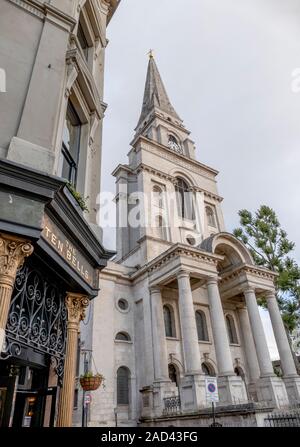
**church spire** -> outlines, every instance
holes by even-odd
[[[182,123],[181,119],[176,112],[172,105],[170,101],[162,80],[155,61],[153,54],[153,50],[150,50],[149,55],[149,61],[146,82],[142,109],[140,118],[136,130],[150,113],[155,111],[155,109],[165,113],[169,116],[174,118]]]

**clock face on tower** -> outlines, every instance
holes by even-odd
[[[183,153],[182,147],[181,146],[177,140],[173,135],[169,135],[169,137],[168,144],[169,148],[178,153],[181,154]]]

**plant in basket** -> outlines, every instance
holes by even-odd
[[[80,382],[81,386],[84,391],[92,391],[97,390],[102,384],[103,388],[105,387],[104,382],[105,379],[103,375],[98,373],[94,374],[90,371],[89,371],[84,374],[80,376]]]

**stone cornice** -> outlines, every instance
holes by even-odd
[[[107,24],[109,24],[110,21],[115,12],[119,5],[121,1],[122,0],[105,0],[105,2],[109,4],[109,11],[107,20]]]
[[[45,19],[50,20],[56,25],[69,32],[73,29],[76,24],[76,20],[72,17],[55,7],[48,3],[42,2],[38,0],[8,0],[12,3],[39,18],[45,20]]]
[[[191,258],[207,264],[213,265],[217,266],[218,262],[223,259],[223,256],[215,255],[205,252],[195,248],[189,247],[185,245],[179,243],[174,245],[169,249],[148,263],[136,272],[131,275],[132,279],[134,279],[141,274],[145,272],[151,273],[159,269],[163,266],[177,257],[183,256]]]
[[[243,264],[242,266],[238,266],[238,267],[230,271],[220,275],[221,277],[220,284],[224,284],[225,283],[241,276],[248,273],[257,277],[265,279],[272,281],[274,281],[274,278],[279,275],[278,274],[272,271],[263,268],[258,266],[253,265]]]
[[[77,80],[81,90],[91,112],[95,112],[98,114],[98,118],[101,119],[104,117],[104,112],[101,98],[96,85],[93,77],[79,49],[79,45],[77,45],[77,38],[73,35],[71,38],[71,49],[67,53],[66,60],[69,65],[73,64],[76,68],[78,73]]]
[[[116,169],[112,173],[113,176],[117,176],[120,170],[124,170],[130,174],[134,175],[139,173],[143,171],[150,173],[155,176],[168,181],[175,183],[176,181],[176,177],[163,172],[148,165],[141,163],[134,170],[127,165],[118,165]],[[218,202],[222,202],[223,198],[220,196],[204,189],[193,185],[190,189],[194,192],[199,192],[204,193],[205,196],[210,198]]]
[[[200,175],[202,175],[212,180],[220,173],[216,170],[196,160],[180,154],[176,153],[167,147],[155,141],[149,139],[141,135],[136,142],[141,141],[144,145],[135,146],[134,150],[137,152],[141,150],[145,150],[154,153],[158,153],[158,155],[165,159],[173,162],[179,165],[180,167],[184,167],[189,170]]]
[[[44,10],[43,4],[39,1],[35,0],[9,0],[10,2],[32,14],[41,19],[43,19],[45,15]]]

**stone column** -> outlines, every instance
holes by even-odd
[[[283,378],[289,399],[291,404],[300,402],[300,378],[297,372],[293,357],[287,336],[283,322],[278,305],[277,299],[274,291],[266,294],[268,308],[272,324],[273,330],[277,345],[280,357],[281,366],[283,373]]]
[[[238,313],[240,322],[241,331],[242,331],[244,347],[244,351],[247,361],[248,368],[249,374],[249,380],[250,384],[255,382],[259,379],[260,375],[260,371],[256,353],[255,345],[251,329],[247,308],[243,307],[238,309]]]
[[[22,265],[26,257],[30,256],[33,252],[33,247],[30,242],[18,237],[1,233],[0,234],[0,352],[2,351],[5,338],[5,330],[9,313],[10,303],[16,277],[17,271]]]
[[[248,287],[244,292],[247,307],[253,336],[255,344],[258,362],[260,369],[260,378],[257,382],[257,394],[260,401],[272,402],[273,405],[279,408],[288,404],[288,397],[286,388],[282,380],[275,375],[273,368],[261,319],[257,303],[255,292],[254,288]]]
[[[72,427],[72,419],[74,399],[76,368],[77,347],[79,326],[80,321],[84,319],[85,315],[85,310],[89,304],[89,298],[80,294],[68,293],[66,299],[66,304],[68,315],[66,352],[65,357],[64,370],[63,385],[60,393],[58,413],[57,424],[56,422],[57,427]]]
[[[244,291],[244,294],[247,307],[254,340],[256,348],[257,356],[260,369],[260,376],[263,377],[274,376],[274,373],[269,351],[261,319],[254,289],[249,288]]]
[[[183,343],[185,363],[186,372],[187,374],[192,373],[201,374],[201,359],[199,347],[194,305],[190,283],[190,277],[189,273],[185,271],[180,271],[177,276],[179,295],[179,306],[181,326]]]
[[[232,358],[228,338],[224,315],[222,304],[219,291],[217,278],[210,278],[207,282],[208,297],[209,301],[212,327],[214,341],[218,368],[218,376],[229,376],[234,375]]]
[[[184,271],[180,271],[177,275],[179,300],[179,308],[181,328],[181,335],[183,343],[183,352],[185,364],[185,375],[180,381],[180,396],[183,413],[190,413],[198,410],[206,405],[205,384],[205,377],[201,368],[201,360],[196,323],[194,306],[190,282],[190,276],[188,272]]]
[[[154,287],[150,289],[151,299],[152,327],[153,344],[154,366],[154,381],[169,381],[168,370],[168,359],[166,339],[163,312],[163,307],[162,300],[161,291],[159,287]],[[148,343],[152,342],[148,339]]]
[[[266,296],[267,300],[267,304],[269,312],[274,334],[279,352],[282,370],[285,377],[290,376],[297,376],[297,372],[289,344],[281,315],[279,309],[276,297],[275,292],[269,292]]]
[[[223,308],[219,290],[217,277],[208,278],[207,285],[208,295],[210,310],[211,320],[218,370],[218,383],[220,402],[225,405],[230,404],[238,404],[246,402],[248,399],[245,384],[241,377],[236,376],[233,369],[233,362],[228,337]]]

